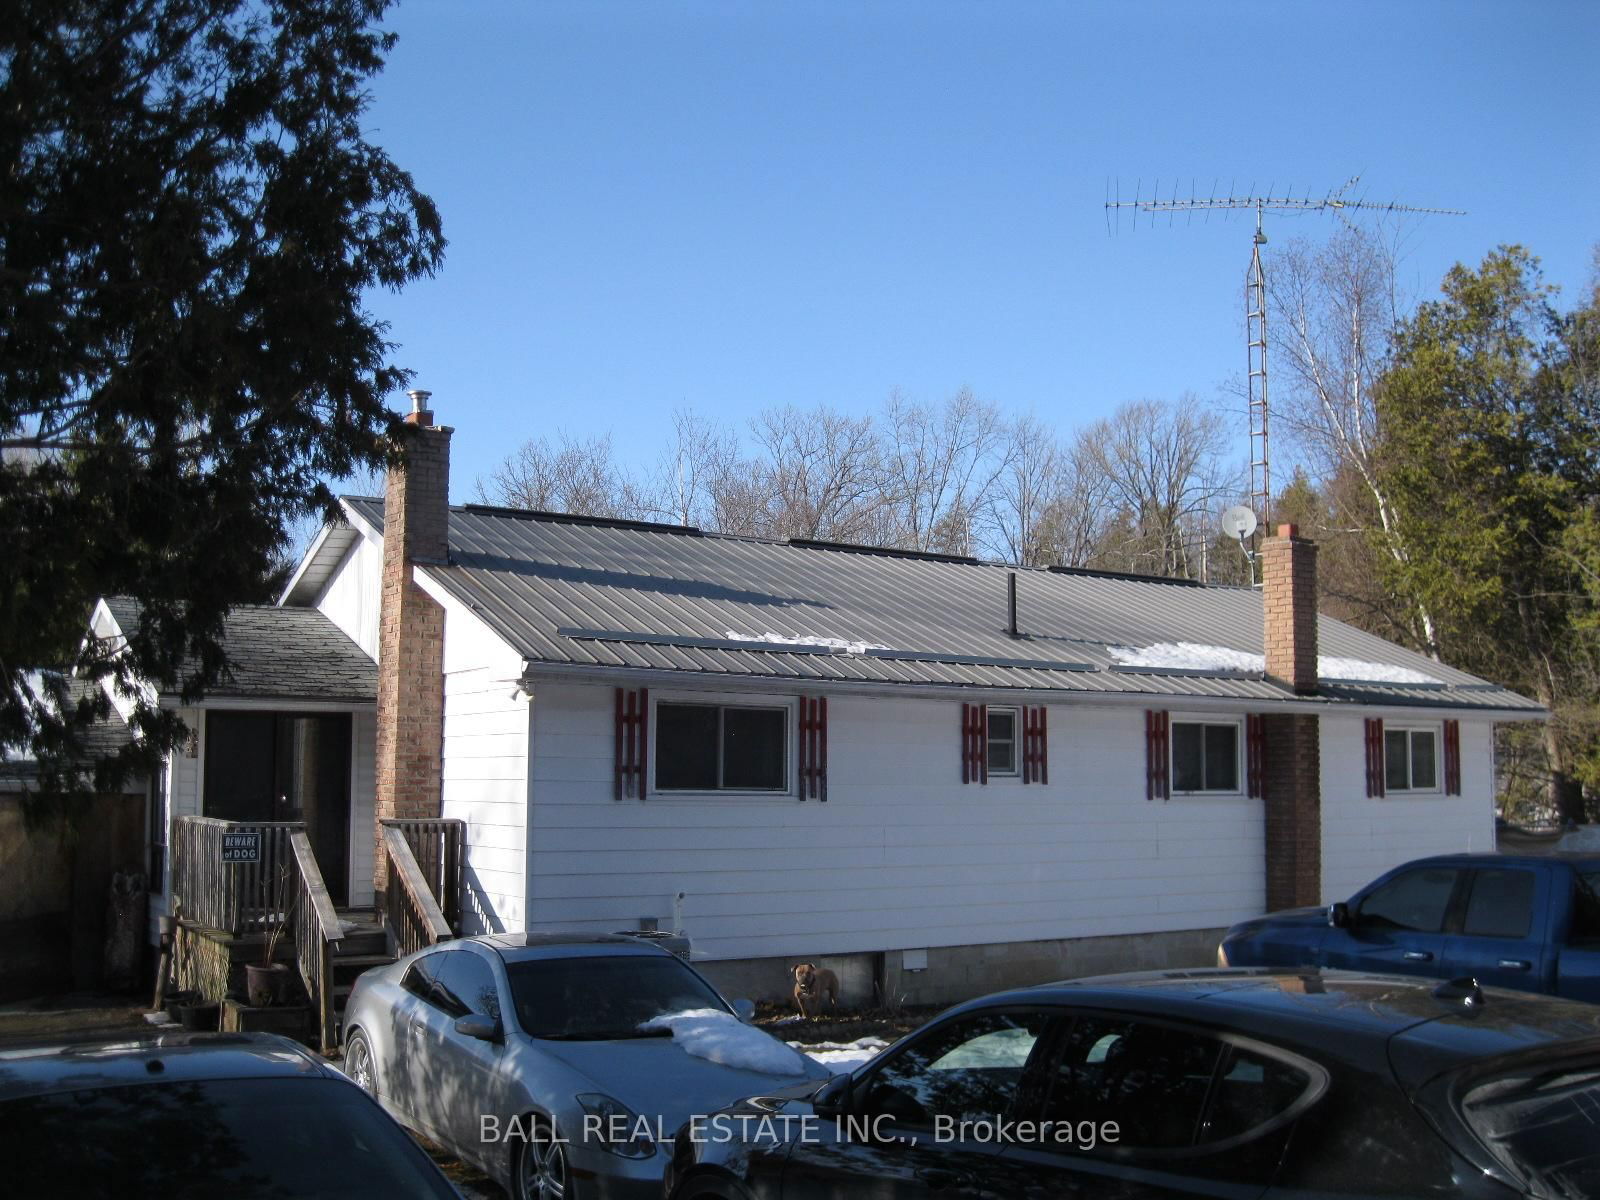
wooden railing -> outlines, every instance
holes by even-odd
[[[180,901],[186,921],[234,935],[268,932],[288,921],[284,879],[294,871],[290,835],[305,828],[302,822],[237,822],[199,816],[181,816],[175,821],[171,850],[174,901]],[[223,862],[223,834],[260,833],[260,856],[256,862]]]
[[[386,819],[381,824],[401,832],[410,848],[421,874],[451,930],[458,932],[462,929],[463,900],[463,855],[465,823],[458,819]]]
[[[455,936],[438,903],[399,822],[384,821],[382,833],[387,879],[385,894],[385,916],[389,933],[395,942],[398,954],[406,955]]]
[[[291,833],[291,846],[297,870],[293,874],[294,888],[291,906],[296,957],[301,977],[315,1012],[321,1048],[326,1052],[337,1046],[336,1018],[332,958],[334,948],[343,937],[343,927],[323,881],[307,834],[302,829]]]

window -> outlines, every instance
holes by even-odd
[[[1194,1146],[1222,1044],[1213,1039],[1157,1025],[1110,1018],[1086,1017],[1076,1020],[1063,1046],[1045,1105],[1044,1117],[1061,1125],[1080,1121],[1115,1122],[1119,1130],[1118,1143],[1105,1149],[1165,1149]]]
[[[1384,732],[1384,778],[1386,791],[1434,791],[1438,789],[1437,749],[1439,740],[1437,728],[1388,727]]]
[[[788,787],[787,750],[788,708],[661,702],[656,707],[655,752],[655,789],[662,791],[786,791]]]
[[[431,997],[434,978],[443,954],[435,953],[415,959],[401,980],[402,989],[420,998],[427,999]]]
[[[1017,748],[1018,709],[1004,708],[989,707],[987,711],[987,766],[989,775],[1014,776],[1019,774]]]
[[[500,1012],[498,991],[490,964],[470,950],[457,950],[445,953],[433,985],[432,1002],[453,1018],[476,1013],[499,1022]]]
[[[1172,785],[1174,792],[1185,793],[1215,792],[1236,794],[1239,790],[1239,726],[1237,722],[1208,723],[1174,720],[1171,725]]]
[[[1592,945],[1600,942],[1600,872],[1578,873],[1575,879],[1573,921],[1568,940],[1573,944]]]
[[[1048,1019],[1041,1012],[982,1013],[954,1022],[918,1040],[881,1065],[869,1078],[865,1101],[866,1112],[914,1126],[931,1126],[938,1115],[957,1120],[992,1120],[1010,1112],[1016,1100],[1025,1069]]]
[[[1476,871],[1467,907],[1463,931],[1466,936],[1509,938],[1523,938],[1527,936],[1532,922],[1535,878],[1532,872],[1523,870],[1492,869]]]
[[[1361,902],[1359,913],[1361,922],[1398,930],[1421,932],[1440,932],[1457,881],[1458,871],[1446,868],[1426,868],[1404,872],[1378,887]]]

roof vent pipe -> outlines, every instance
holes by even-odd
[[[1017,576],[1015,571],[1010,571],[1008,575],[1008,625],[1007,629],[1009,636],[1015,639],[1021,636],[1018,628],[1017,607]]]

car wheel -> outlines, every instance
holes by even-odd
[[[514,1200],[571,1200],[574,1195],[570,1182],[564,1144],[555,1134],[553,1125],[545,1118],[533,1118],[531,1136],[519,1143],[514,1158],[512,1174]]]
[[[377,1084],[372,1052],[365,1035],[358,1029],[348,1035],[345,1046],[343,1068],[346,1075],[366,1092],[377,1095]]]

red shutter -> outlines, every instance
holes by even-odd
[[[1252,798],[1264,798],[1264,768],[1265,738],[1264,715],[1249,713],[1246,717],[1246,739],[1247,795]]]
[[[615,693],[615,760],[614,795],[616,799],[643,797],[645,792],[645,765],[648,760],[648,690],[616,688]]]
[[[987,784],[987,705],[964,704],[962,719],[962,784],[978,783]]]
[[[1024,784],[1037,782],[1043,784],[1048,783],[1048,753],[1046,711],[1044,706],[1022,708],[1023,732],[1023,743],[1022,780]]]
[[[1461,795],[1460,743],[1459,721],[1452,719],[1444,720],[1443,735],[1445,791],[1447,795]]]
[[[1367,797],[1372,798],[1381,798],[1385,796],[1384,728],[1382,718],[1367,718],[1365,724]]]
[[[799,709],[799,765],[800,799],[827,800],[827,698],[801,697]]]
[[[1147,800],[1162,799],[1170,799],[1169,715],[1165,711],[1147,710]]]

